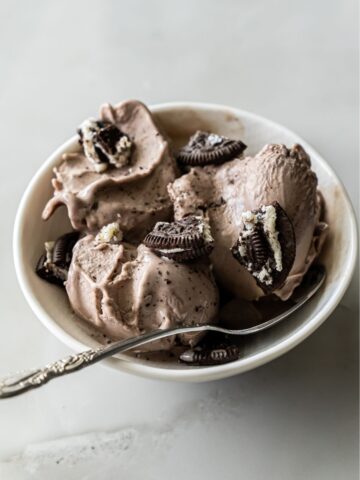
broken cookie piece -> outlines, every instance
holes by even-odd
[[[219,164],[232,159],[241,154],[247,147],[241,140],[234,140],[214,133],[210,133],[201,131],[197,131],[189,140],[188,144],[181,149],[178,154],[177,157],[178,162],[186,166],[202,166],[210,164]]]
[[[124,133],[113,123],[91,119],[87,119],[81,125],[78,130],[80,144],[82,145],[86,156],[94,165],[95,171],[100,172],[105,171],[108,167],[110,163],[117,168],[121,168],[129,163],[133,145],[128,136]]]
[[[56,284],[62,286],[66,280],[72,257],[72,250],[79,237],[79,232],[71,232],[61,236],[55,241],[51,241],[45,242],[45,250],[44,254],[40,256],[35,270],[38,276],[50,283]]]
[[[262,205],[258,210],[247,211],[243,212],[242,217],[244,227],[239,236],[237,241],[231,250],[235,258],[253,275],[257,282],[266,294],[270,293],[283,285],[292,267],[295,257],[295,236],[293,226],[290,220],[280,205],[276,202],[269,205]]]
[[[152,249],[157,255],[166,257],[178,262],[186,262],[205,255],[209,255],[213,249],[214,243],[209,224],[203,217],[192,215],[171,223],[165,222],[158,222],[152,231],[147,235],[143,241],[144,245]]]

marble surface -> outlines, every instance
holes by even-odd
[[[0,96],[1,154],[0,199],[3,213],[0,240],[0,312],[2,328],[0,338],[0,374],[25,367],[41,365],[70,351],[47,331],[33,315],[22,296],[15,277],[11,251],[13,220],[22,192],[42,161],[71,134],[83,118],[95,114],[100,103],[134,97],[151,104],[171,100],[192,100],[228,104],[261,114],[288,126],[309,141],[335,169],[346,186],[354,204],[358,205],[358,100],[357,1],[308,0],[289,2],[285,0],[163,1],[44,1],[30,2],[3,0],[0,4]],[[218,382],[197,385],[169,383],[140,379],[99,366],[54,382],[43,389],[0,404],[0,479],[132,479],[179,478],[236,479],[358,479],[358,278],[357,274],[336,312],[309,339],[288,354],[252,372]]]

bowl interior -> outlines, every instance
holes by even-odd
[[[185,143],[190,135],[198,129],[211,131],[235,138],[240,138],[248,145],[247,154],[254,154],[267,143],[283,143],[289,145],[297,142],[302,144],[311,155],[313,168],[317,174],[320,188],[325,198],[327,209],[327,220],[331,227],[321,260],[327,270],[327,280],[321,291],[301,309],[284,322],[271,329],[255,335],[243,338],[241,358],[234,363],[213,367],[190,368],[176,363],[147,361],[131,358],[125,355],[107,360],[108,365],[144,375],[183,380],[202,380],[223,377],[252,368],[279,355],[299,342],[313,331],[330,313],[339,301],[347,286],[353,270],[356,244],[356,235],[352,210],[341,183],[324,161],[309,145],[292,132],[267,120],[249,113],[224,107],[194,104],[169,104],[152,108],[154,114],[175,147]],[[17,217],[14,239],[15,262],[20,282],[25,295],[35,313],[51,331],[72,348],[77,349],[98,345],[98,339],[92,329],[75,318],[64,291],[41,280],[34,274],[34,268],[41,253],[46,240],[55,238],[71,228],[64,208],[60,208],[48,222],[42,222],[41,214],[45,204],[52,194],[51,181],[53,167],[58,164],[62,153],[78,148],[74,137],[52,155],[34,178],[23,198]]]

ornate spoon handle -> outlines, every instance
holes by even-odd
[[[78,354],[71,355],[67,357],[54,362],[42,368],[36,369],[27,373],[22,372],[7,377],[0,381],[0,398],[5,398],[17,395],[38,387],[42,386],[52,379],[81,369],[100,360],[99,355],[102,348],[82,352]]]
[[[21,394],[31,389],[37,388],[45,384],[52,379],[58,377],[71,373],[93,364],[107,357],[115,354],[152,341],[158,339],[181,333],[186,333],[189,331],[203,331],[213,327],[209,326],[193,327],[175,328],[164,330],[157,330],[129,339],[116,342],[111,344],[72,355],[56,361],[42,368],[36,369],[26,373],[22,372],[8,376],[4,379],[0,380],[0,399],[3,399]]]

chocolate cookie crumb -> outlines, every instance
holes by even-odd
[[[165,222],[158,222],[152,231],[147,235],[143,241],[144,245],[152,249],[157,255],[169,258],[177,262],[186,262],[211,253],[214,245],[214,241],[208,223],[204,218],[196,216],[189,216],[171,223]]]
[[[177,159],[180,164],[187,166],[203,166],[211,164],[220,164],[239,156],[247,147],[241,140],[235,140],[209,132],[197,131],[190,139],[187,145],[182,148],[177,155]]]
[[[268,294],[281,287],[284,283],[292,267],[295,257],[296,249],[295,236],[293,226],[290,220],[280,205],[276,202],[270,205],[262,205],[259,209],[251,211],[247,211],[242,214],[244,228],[240,233],[237,241],[231,250],[235,258],[252,274],[263,291]]]

